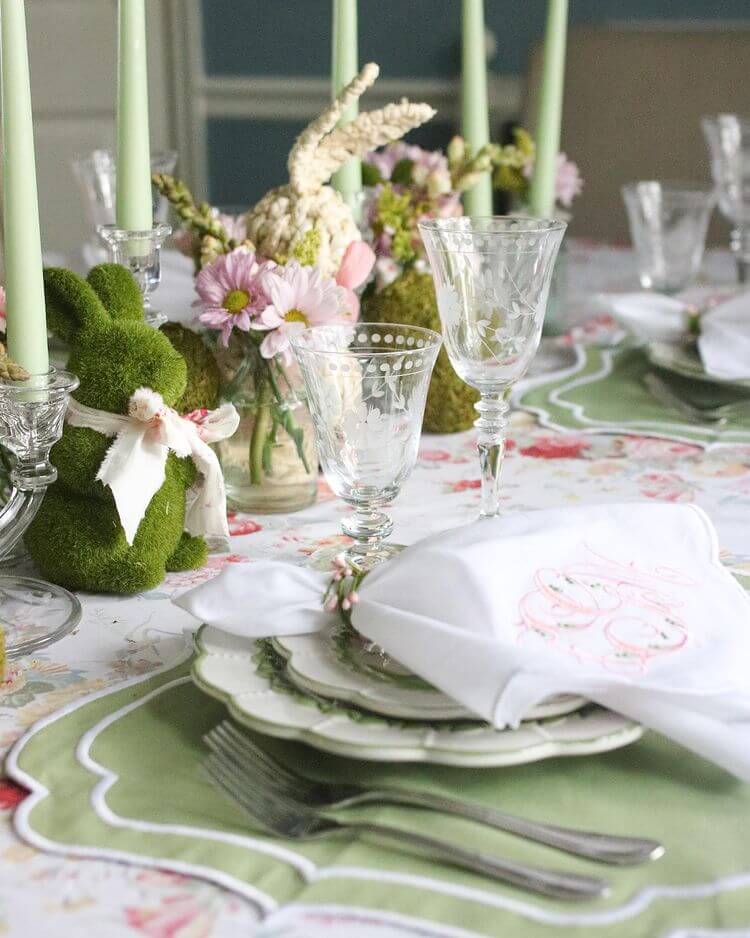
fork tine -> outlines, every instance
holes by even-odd
[[[208,757],[203,763],[202,768],[211,781],[224,795],[230,801],[251,817],[260,829],[267,833],[272,834],[276,833],[274,827],[266,820],[264,815],[252,809],[246,804],[241,791],[236,788],[232,781],[223,770],[212,758]]]
[[[214,753],[213,758],[216,764],[222,767],[226,775],[230,777],[235,787],[240,791],[243,802],[250,806],[260,806],[260,810],[264,810],[275,817],[287,819],[291,816],[309,816],[309,810],[295,800],[276,790],[272,784],[265,780],[254,779],[255,784],[248,785],[246,775],[229,756],[219,753]]]
[[[276,785],[273,775],[266,767],[259,763],[245,758],[238,751],[223,740],[215,737],[211,738],[207,737],[206,741],[211,753],[222,761],[227,767],[231,764],[233,774],[247,786],[262,785],[273,787],[278,791],[285,793],[288,791],[286,785]]]
[[[245,754],[243,750],[222,735],[217,732],[212,731],[204,737],[210,752],[222,754],[236,765],[238,771],[249,778],[259,778],[265,780],[270,784],[286,791],[292,786],[284,780],[279,781],[275,773],[265,762]]]
[[[205,740],[211,749],[219,747],[244,769],[256,775],[260,774],[276,788],[281,788],[303,800],[313,801],[315,792],[319,786],[316,782],[295,774],[280,764],[233,726],[224,721],[207,734]]]
[[[267,832],[289,836],[288,829],[290,818],[289,812],[282,807],[276,799],[267,797],[267,790],[246,788],[237,777],[231,765],[214,756],[209,756],[203,763],[211,776],[231,798]]]
[[[274,779],[282,778],[295,785],[302,783],[313,787],[314,782],[301,776],[284,766],[232,724],[227,721],[223,721],[216,730],[222,732],[234,743],[239,746],[250,756],[264,764],[273,774]]]

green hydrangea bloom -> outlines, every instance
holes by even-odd
[[[362,320],[374,322],[389,322],[413,325],[440,331],[440,323],[432,275],[412,269],[406,271],[380,292],[363,297]],[[427,399],[423,428],[426,432],[441,433],[457,432],[470,428],[477,416],[473,405],[479,398],[478,393],[462,381],[454,371],[444,347],[440,349],[434,370]]]
[[[320,231],[316,228],[310,228],[299,242],[294,247],[291,256],[304,266],[314,266],[317,262],[319,252],[321,245],[321,236]]]

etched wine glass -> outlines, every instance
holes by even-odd
[[[399,551],[396,545],[383,543],[394,527],[390,518],[381,509],[397,495],[416,463],[428,384],[442,340],[438,333],[423,328],[391,324],[358,323],[349,325],[330,325],[308,328],[293,335],[290,340],[304,381],[324,474],[332,490],[355,510],[342,521],[343,530],[353,541],[346,554],[362,569],[368,569]],[[321,567],[339,551],[335,549],[315,554],[314,564]]]
[[[481,393],[477,408],[478,449],[481,469],[481,517],[492,517],[499,513],[500,473],[503,459],[511,388],[525,374],[539,346],[553,268],[566,227],[562,221],[522,217],[465,217],[428,220],[419,225],[434,279],[439,313],[448,356],[459,377]]]
[[[712,176],[717,189],[719,209],[732,226],[730,244],[736,260],[738,281],[745,284],[750,278],[750,118],[743,118],[733,114],[721,114],[704,118],[701,122],[709,153]]]

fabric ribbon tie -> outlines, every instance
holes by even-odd
[[[71,426],[91,429],[115,439],[107,451],[95,478],[111,489],[127,542],[132,546],[139,526],[153,497],[165,481],[167,456],[170,451],[180,458],[191,457],[198,471],[198,478],[186,493],[184,529],[191,535],[202,535],[212,550],[228,549],[229,540],[223,475],[216,455],[208,444],[230,437],[238,427],[239,416],[233,405],[225,404],[215,410],[198,410],[183,417],[165,404],[161,395],[149,388],[138,388],[129,399],[127,416],[91,408],[70,398],[66,420]]]

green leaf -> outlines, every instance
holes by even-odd
[[[391,182],[395,184],[404,185],[411,185],[412,179],[413,161],[407,158],[402,158],[395,166],[391,174]]]
[[[370,164],[363,162],[362,165],[362,179],[363,185],[373,187],[383,182],[383,178],[378,169]]]

